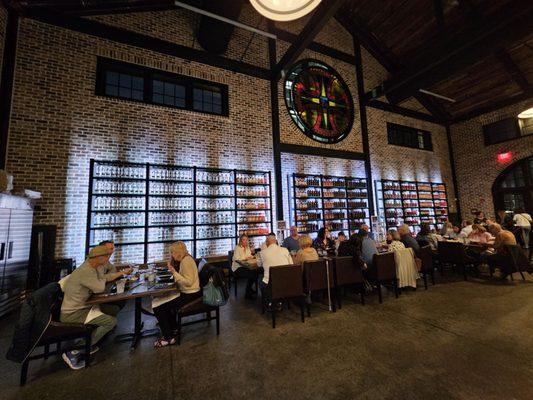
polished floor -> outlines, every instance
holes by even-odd
[[[214,325],[193,325],[186,329],[182,345],[156,350],[152,348],[153,338],[145,338],[133,353],[127,343],[117,343],[111,337],[105,342],[90,368],[72,372],[58,357],[32,362],[27,385],[20,389],[18,385],[20,365],[0,359],[0,399],[74,400],[79,399],[291,399],[533,399],[533,276],[522,282],[517,275],[514,282],[499,282],[481,279],[464,282],[458,277],[445,277],[427,291],[422,288],[404,293],[397,300],[389,293],[380,306],[375,294],[369,297],[365,306],[349,301],[337,313],[330,313],[322,306],[302,325],[297,308],[282,311],[275,330],[271,329],[269,317],[260,315],[258,304],[234,298],[222,310],[222,333],[216,338]],[[13,326],[13,317],[0,321],[0,349],[5,354]],[[132,311],[121,313],[117,334],[127,331],[131,324]],[[147,325],[152,327],[155,321],[148,319]]]

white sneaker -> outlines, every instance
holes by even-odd
[[[70,368],[74,370],[78,370],[84,368],[85,366],[85,360],[80,358],[80,352],[76,350],[72,350],[74,351],[69,351],[62,354],[62,357],[65,362]]]

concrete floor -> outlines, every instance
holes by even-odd
[[[271,329],[269,315],[261,316],[258,304],[234,298],[222,310],[222,332],[216,338],[214,325],[200,324],[187,327],[182,345],[156,350],[152,348],[153,338],[145,338],[134,352],[130,352],[129,345],[108,339],[96,355],[90,369],[72,372],[58,357],[31,363],[27,386],[18,388],[20,366],[1,357],[0,362],[0,399],[71,399],[203,399],[529,399],[533,398],[533,277],[527,277],[528,281],[498,282],[483,280],[462,281],[457,277],[445,277],[427,291],[422,288],[402,294],[397,300],[389,293],[380,306],[376,294],[369,296],[366,307],[348,300],[338,313],[329,313],[325,306],[315,307],[314,315],[303,324],[299,320],[298,308],[283,310],[275,330]],[[0,350],[5,355],[12,331],[13,317],[0,322]],[[125,310],[120,317],[117,334],[126,332],[131,325],[132,312]],[[152,327],[155,321],[148,319],[147,326]]]

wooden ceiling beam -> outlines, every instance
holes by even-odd
[[[523,73],[511,57],[505,50],[502,50],[496,54],[497,58],[501,62],[512,79],[521,89],[525,93],[532,93],[533,91],[532,87]]]
[[[420,88],[429,87],[445,79],[454,73],[467,67],[486,56],[494,53],[495,49],[503,48],[521,39],[533,31],[533,1],[525,4],[517,4],[513,7],[507,6],[495,13],[485,21],[482,27],[471,28],[450,39],[446,38],[434,40],[432,46],[427,45],[421,47],[431,49],[422,54],[411,62],[409,66],[398,74],[372,90],[365,95],[370,99],[386,95],[390,102],[398,103],[413,95]]]
[[[434,5],[435,19],[437,26],[438,31],[439,33],[443,32],[445,27],[444,12],[442,1],[443,0],[434,0]]]
[[[352,13],[352,15],[340,14],[336,14],[336,19],[340,22],[343,27],[356,36],[361,44],[393,77],[401,69],[401,65],[391,52],[376,36],[372,34],[370,30],[365,23]],[[446,122],[451,119],[449,113],[435,100],[422,93],[418,92],[413,95],[416,100],[420,102],[424,108],[429,111],[436,121]],[[360,101],[365,101],[365,99],[360,99]]]
[[[524,101],[531,100],[531,104],[533,104],[533,95],[530,93],[522,93],[517,95],[497,101],[486,106],[475,109],[459,115],[452,120],[453,124],[466,121],[477,117],[481,115],[495,111],[501,108],[507,107]]]
[[[344,0],[322,0],[307,23],[298,36],[298,39],[292,44],[272,71],[274,79],[279,79],[281,75],[281,71],[285,69],[296,61],[328,21],[337,11],[344,2]]]

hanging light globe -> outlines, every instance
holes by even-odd
[[[316,8],[321,1],[322,0],[250,0],[253,7],[262,15],[269,19],[277,21],[293,21],[306,15]]]
[[[533,107],[531,107],[522,112],[518,115],[518,118],[523,119],[533,118]]]

